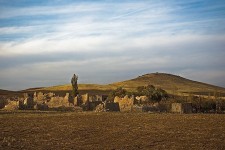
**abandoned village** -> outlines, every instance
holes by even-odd
[[[209,104],[203,106],[202,104],[197,105],[189,101],[184,101],[182,102],[178,101],[174,101],[174,96],[172,99],[163,89],[158,89],[151,85],[137,89],[140,94],[130,93],[120,87],[113,91],[108,95],[98,95],[86,93],[87,94],[79,94],[77,81],[79,77],[74,74],[71,80],[72,87],[72,91],[70,93],[66,93],[63,97],[52,92],[45,92],[39,91],[32,93],[24,93],[22,97],[17,97],[7,98],[1,97],[0,109],[5,110],[30,110],[53,111],[87,111],[104,112],[108,111],[133,112],[148,112],[155,113],[159,112],[184,113],[193,113],[204,112],[219,113],[223,113],[225,109],[224,103],[220,103],[216,101],[214,104]],[[196,98],[201,101],[201,96]]]

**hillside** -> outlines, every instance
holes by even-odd
[[[79,84],[78,86],[80,91],[81,90],[104,90],[102,91],[107,90],[111,90],[115,88],[117,88],[113,85],[108,85],[92,84]],[[72,88],[71,84],[68,84],[64,85],[55,86],[43,88],[39,89],[41,90],[49,90],[56,91],[61,90],[65,91],[72,90]]]
[[[114,83],[106,85],[90,84],[79,84],[79,90],[87,92],[95,90],[96,91],[109,91],[114,89],[118,87],[122,87],[128,90],[129,91],[135,91],[135,89],[139,86],[144,86],[150,84],[160,88],[165,89],[168,93],[173,94],[182,94],[184,93],[189,94],[187,93],[201,94],[208,95],[209,91],[212,95],[215,92],[219,92],[223,94],[225,94],[225,88],[220,87],[200,82],[194,81],[178,76],[170,74],[162,73],[152,73],[150,74],[146,74],[133,79]],[[55,91],[67,91],[71,90],[71,86],[72,85],[68,84],[66,85],[62,85],[58,86],[48,87],[40,89],[38,90]]]
[[[13,91],[6,90],[0,89],[0,96],[4,96],[17,94],[17,92]]]
[[[225,88],[220,87],[204,83],[190,80],[182,77],[170,74],[162,73],[152,73],[150,74],[146,74],[138,77],[134,79],[129,80],[115,83],[113,83],[113,85],[120,86],[132,90],[137,87],[150,84],[163,89],[170,93],[207,93],[208,95],[208,92],[214,93],[215,92],[225,93]]]
[[[112,90],[117,88],[116,86],[112,85],[107,85],[91,84],[80,84],[78,85],[79,89],[79,93],[82,94],[88,93],[91,94],[95,95],[97,94],[101,95],[102,94],[109,94],[110,90],[111,92]],[[71,84],[67,84],[65,85],[61,85],[57,86],[47,87],[36,90],[34,91],[47,91],[51,92],[50,91],[58,94],[59,95],[63,95],[67,92],[69,92],[73,89],[72,88]]]

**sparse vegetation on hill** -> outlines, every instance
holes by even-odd
[[[78,84],[79,90],[104,90],[102,91],[107,90],[111,90],[116,88],[117,87],[112,85],[108,85],[92,84]],[[56,91],[60,91],[58,90],[65,91],[71,91],[72,89],[72,88],[71,84],[68,84],[64,85],[60,85],[58,86],[46,87],[38,90],[43,90]]]
[[[182,77],[170,74],[160,73],[152,73],[150,74],[146,74],[133,79],[114,83],[105,85],[93,84],[78,84],[79,90],[79,92],[84,93],[88,93],[99,94],[103,93],[105,94],[109,94],[109,92],[118,88],[119,87],[121,87],[129,92],[136,92],[137,87],[151,85],[155,86],[156,88],[160,88],[164,89],[167,93],[174,95],[184,95],[188,96],[189,94],[204,95],[208,96],[209,94],[214,97],[215,93],[216,93],[222,97],[225,97],[225,88],[220,87],[208,84],[190,80]],[[62,85],[49,87],[35,89],[24,90],[20,92],[23,92],[44,91],[52,91],[58,93],[65,93],[72,90],[72,88],[71,84],[64,84],[66,85]],[[1,90],[0,91],[0,95],[4,94],[5,93],[9,94],[14,92],[9,91],[9,92]]]
[[[194,93],[198,93],[200,94],[206,92],[210,92],[212,93],[216,91],[218,92],[225,93],[225,88],[223,88],[216,86],[208,84],[190,80],[182,77],[170,74],[160,73],[150,73],[152,74],[147,74],[137,77],[137,78],[125,81],[114,83],[112,84],[115,85],[120,86],[125,88],[128,89],[132,90],[139,86],[146,86],[150,84],[156,86],[154,87],[165,89],[168,93],[176,95],[179,94]]]
[[[167,93],[175,95],[187,95],[191,93],[201,95],[208,95],[210,92],[212,96],[214,92],[220,93],[221,96],[225,96],[225,88],[220,87],[208,84],[190,80],[182,77],[170,74],[162,73],[153,73],[149,74],[146,74],[133,79],[114,83],[106,85],[92,84],[79,84],[79,90],[92,91],[90,90],[105,91],[109,91],[114,90],[119,87],[121,87],[125,89],[129,92],[135,92],[137,88],[137,87],[151,85],[155,86],[156,88],[160,88],[165,89]],[[40,89],[38,90],[59,91],[73,90],[70,84],[66,84],[68,85],[62,85],[58,86],[48,87]]]

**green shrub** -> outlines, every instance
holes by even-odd
[[[157,88],[152,85],[147,85],[149,86],[141,86],[137,87],[137,91],[136,95],[141,96],[146,96],[148,97],[150,101],[156,102],[160,102],[163,99],[167,99],[169,97],[166,91],[160,88]]]
[[[115,96],[116,97],[117,96],[122,98],[123,97],[129,93],[124,89],[122,87],[118,87],[118,88],[110,92],[108,97],[108,101],[114,102],[113,101]]]

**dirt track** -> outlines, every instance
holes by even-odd
[[[6,114],[0,113],[0,149],[136,149],[216,149],[225,149],[225,115],[209,114],[186,115],[176,114],[159,114],[137,113],[93,113],[89,112],[83,113],[18,113]]]

